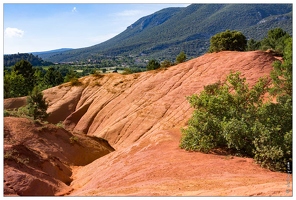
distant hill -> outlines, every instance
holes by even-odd
[[[149,58],[170,59],[174,59],[182,51],[186,52],[187,57],[195,57],[203,54],[208,50],[210,38],[215,34],[226,30],[227,29],[241,31],[248,39],[252,38],[256,40],[260,40],[267,35],[268,30],[278,27],[292,35],[292,4],[193,4],[183,8],[166,8],[138,20],[121,33],[105,42],[90,47],[77,49],[61,52],[57,54],[41,55],[44,59],[54,62],[67,62],[79,60],[95,59],[102,55],[107,56],[136,56]]]
[[[47,51],[39,52],[32,52],[33,55],[41,57],[45,60],[49,57],[58,53],[64,52],[66,51],[73,50],[73,48],[63,48],[59,49]]]
[[[53,65],[54,63],[46,61],[45,61],[41,58],[32,54],[32,53],[20,53],[16,54],[4,55],[4,66],[7,67],[13,66],[18,62],[22,60],[25,60],[31,63],[33,67],[34,66],[46,66]]]

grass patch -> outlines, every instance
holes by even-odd
[[[82,84],[77,77],[75,77],[70,80],[70,85],[73,86],[77,86],[82,85]]]
[[[96,72],[93,72],[92,76],[96,77],[97,78],[101,78],[105,76],[100,72],[98,71],[94,71]]]
[[[61,128],[65,129],[64,128],[64,125],[62,121],[58,122],[56,125],[56,127]]]
[[[71,144],[78,143],[79,139],[78,137],[74,136],[73,136],[69,138]]]
[[[29,158],[20,158],[19,155],[18,151],[14,150],[9,150],[5,152],[4,155],[4,160],[13,160],[17,162],[17,163],[28,164],[29,162]]]

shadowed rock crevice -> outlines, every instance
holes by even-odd
[[[59,128],[53,125],[36,123],[24,118],[4,117],[4,178],[5,183],[4,188],[4,195],[39,196],[53,196],[62,191],[71,189],[70,185],[73,180],[71,166],[84,166],[101,157],[106,155],[114,150],[105,139],[87,136],[82,134],[71,133],[62,128]]]

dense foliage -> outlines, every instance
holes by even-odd
[[[10,68],[6,68],[4,72],[4,98],[8,98],[26,96],[32,91],[35,86],[37,86],[42,90],[62,84],[62,83],[70,81],[71,78],[76,77],[76,78],[80,77],[77,73],[72,70],[71,66],[62,66],[54,67],[52,66],[45,70],[44,68],[38,67],[33,67],[30,62],[25,60],[21,60]]]
[[[210,45],[209,52],[229,51],[243,51],[246,49],[247,45],[247,40],[245,36],[240,32],[238,31],[233,31],[227,30],[224,32],[218,33],[212,37],[211,37],[210,41]]]
[[[180,53],[176,58],[176,64],[182,63],[182,62],[186,61],[186,57],[187,58],[185,53],[186,52],[182,51]]]
[[[37,56],[34,56],[31,52],[30,54],[26,53],[17,53],[19,54],[4,55],[4,66],[6,66],[6,67],[15,65],[17,63],[22,60],[28,61],[31,65],[36,66],[46,66],[53,65],[53,63],[51,62],[44,61],[43,59]]]
[[[28,115],[33,117],[34,120],[38,120],[36,119],[42,120],[46,119],[48,115],[46,111],[47,111],[48,105],[42,94],[41,90],[36,86],[27,98],[27,103]]]
[[[160,68],[160,63],[154,59],[153,59],[149,61],[147,65],[147,70],[154,70]]]
[[[290,35],[286,32],[280,28],[276,28],[268,31],[268,36],[263,39],[260,43],[261,45],[261,49],[264,50],[270,49],[280,54],[282,54],[284,50],[285,44],[286,39],[290,37]]]
[[[32,66],[28,61],[22,60],[20,61],[14,65],[11,72],[6,72],[4,78],[4,98],[15,97],[24,96],[28,94],[34,88],[35,82],[34,70]]]
[[[202,92],[198,95],[195,94],[188,98],[191,105],[195,110],[189,122],[187,128],[182,129],[182,137],[180,147],[189,150],[207,152],[215,148],[220,147],[231,149],[236,151],[243,155],[252,157],[263,166],[273,170],[284,171],[287,161],[292,161],[292,38],[285,39],[284,58],[284,62],[274,62],[274,69],[271,74],[273,86],[269,89],[268,78],[262,78],[250,89],[244,78],[240,78],[240,73],[231,73],[227,78],[226,83],[218,83],[206,86]],[[269,91],[278,98],[275,103],[270,101],[264,102],[263,97]]]

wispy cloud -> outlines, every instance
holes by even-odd
[[[15,37],[19,37],[19,38],[23,37],[24,33],[24,31],[17,28],[13,28],[9,27],[5,29],[5,36],[12,38]]]
[[[73,7],[72,12],[77,12],[77,8],[75,7]]]
[[[117,13],[114,15],[121,16],[135,16],[140,14],[144,12],[140,10],[124,10],[124,11]]]

